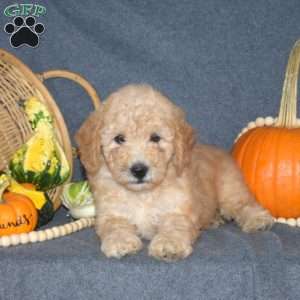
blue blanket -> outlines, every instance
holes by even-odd
[[[8,23],[13,22],[13,18],[1,14],[12,1],[2,0],[0,4],[0,47],[7,49],[19,57],[36,73],[51,69],[68,69],[82,74],[93,84],[103,99],[111,92],[124,84],[132,82],[145,82],[153,85],[186,110],[189,122],[198,130],[200,140],[230,149],[234,139],[242,127],[259,116],[277,116],[286,63],[291,46],[300,36],[300,4],[298,0],[219,1],[215,0],[168,1],[140,0],[34,1],[46,7],[46,14],[35,18],[44,25],[44,33],[38,34],[39,47],[22,46],[16,49],[11,47],[8,34],[1,29]],[[212,229],[203,233],[196,245],[193,255],[182,262],[170,264],[155,261],[147,256],[147,247],[139,254],[119,261],[106,259],[99,251],[99,242],[93,229],[88,229],[63,238],[42,243],[0,250],[0,266],[2,273],[0,284],[0,300],[55,299],[269,299],[300,299],[300,229],[276,224],[271,231],[245,235],[233,224],[228,224],[218,229]],[[80,87],[66,80],[48,80],[46,84],[60,107],[72,136],[93,108],[90,99]],[[65,209],[60,209],[51,225],[69,222]],[[80,163],[76,161],[74,179],[84,178]]]

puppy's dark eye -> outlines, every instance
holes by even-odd
[[[158,143],[161,139],[161,138],[158,134],[154,133],[152,135],[151,133],[150,140],[151,142]]]
[[[121,134],[118,135],[114,137],[114,141],[118,144],[123,144],[125,141],[125,136]]]

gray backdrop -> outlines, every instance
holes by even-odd
[[[186,110],[188,119],[197,130],[202,141],[215,144],[230,149],[236,135],[243,126],[258,116],[277,115],[284,74],[289,52],[293,44],[300,36],[300,0],[258,0],[254,1],[230,0],[201,0],[185,1],[158,0],[63,1],[34,1],[46,6],[47,14],[39,19],[46,27],[38,48],[34,49],[25,46],[13,50],[9,44],[9,37],[1,28],[12,19],[2,15],[0,19],[0,46],[14,53],[36,72],[57,68],[68,69],[82,74],[94,85],[103,99],[112,91],[125,84],[135,82],[148,82],[167,95]],[[68,237],[38,245],[6,249],[0,249],[0,262],[3,276],[0,285],[0,299],[182,299],[296,299],[300,297],[299,230],[278,224],[270,232],[245,235],[234,225],[230,224],[219,229],[207,231],[196,245],[195,253],[186,261],[171,265],[156,262],[146,256],[146,250],[137,256],[119,261],[106,260],[98,250],[99,246],[93,230],[87,230]],[[72,136],[92,108],[89,99],[80,87],[65,80],[48,80],[47,85],[60,107]],[[61,210],[54,222],[66,222],[65,211]],[[0,0],[0,14],[7,5],[15,2]],[[82,178],[78,162],[74,179]]]

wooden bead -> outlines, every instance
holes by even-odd
[[[269,116],[265,118],[265,125],[270,126],[274,124],[274,118],[270,116]]]
[[[59,233],[60,235],[58,227],[56,226],[52,228],[53,235],[55,239],[56,238],[59,237]]]
[[[76,222],[72,222],[71,224],[72,228],[73,233],[74,232],[78,231],[78,226]]]
[[[12,245],[14,246],[19,244],[20,243],[20,239],[19,234],[12,234],[11,236],[10,234],[11,245]]]
[[[9,236],[3,236],[1,239],[1,246],[4,247],[9,247],[11,245],[11,241]]]
[[[241,132],[243,134],[247,132],[248,130],[248,128],[243,128]]]
[[[21,233],[20,236],[20,243],[23,244],[27,244],[29,241],[29,237],[27,233]]]
[[[285,218],[279,217],[281,218],[276,219],[276,222],[284,224],[286,224],[286,222],[287,222]]]
[[[77,220],[79,221],[76,221],[78,228],[78,230],[81,230],[83,228],[83,224],[82,224],[81,220]]]
[[[84,228],[87,227],[88,223],[87,219],[86,218],[82,218],[81,221]]]
[[[257,127],[261,127],[265,125],[265,121],[264,118],[260,117],[258,117],[255,122],[255,123]]]
[[[256,127],[256,126],[255,122],[252,121],[248,123],[248,129],[251,129]]]
[[[50,240],[54,238],[54,235],[52,230],[50,229],[46,229],[45,232],[47,239]]]
[[[47,238],[46,234],[44,230],[39,231],[37,233],[38,237],[38,241],[42,242],[46,240]]]
[[[37,232],[35,231],[33,231],[28,234],[29,238],[29,241],[32,243],[34,243],[38,241],[38,239]]]
[[[72,232],[72,227],[70,223],[69,223],[65,225],[66,233],[67,234],[73,233]]]
[[[290,218],[287,220],[287,224],[294,227],[295,225],[296,227],[296,223],[297,225],[296,219],[292,218]]]
[[[59,230],[60,236],[65,236],[66,234],[66,230],[64,226],[59,226]]]

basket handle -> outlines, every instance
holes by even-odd
[[[92,101],[94,107],[97,111],[100,108],[101,102],[100,98],[97,93],[94,87],[84,78],[80,75],[76,73],[69,71],[65,70],[61,70],[57,69],[59,70],[52,70],[46,71],[42,73],[36,74],[37,76],[42,82],[47,79],[54,78],[63,78],[71,80],[79,84],[87,93],[90,97]]]
[[[297,100],[298,78],[300,62],[300,39],[294,45],[290,53],[290,54],[286,70],[284,83],[282,93],[280,108],[278,119],[274,126],[285,127],[290,128],[297,127]]]

